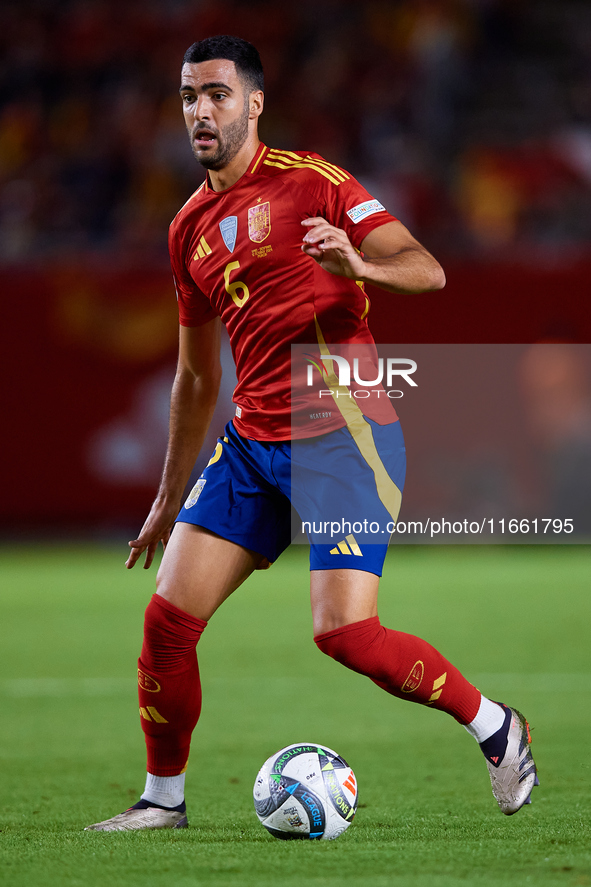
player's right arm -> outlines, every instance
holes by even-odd
[[[160,540],[166,546],[180,506],[182,496],[209,427],[217,399],[221,377],[220,350],[221,321],[217,317],[207,323],[196,327],[180,326],[179,359],[171,396],[169,439],[162,477],[156,499],[137,539],[129,542],[131,550],[126,566],[132,568],[145,550],[146,554],[144,569],[150,567]]]

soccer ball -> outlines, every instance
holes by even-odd
[[[357,806],[357,785],[354,773],[344,759],[331,749],[314,743],[301,743],[287,746],[269,758],[261,768],[256,778],[253,791],[255,811],[260,821],[272,836],[283,839],[335,839],[346,830],[353,820]]]

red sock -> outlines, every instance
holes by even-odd
[[[158,776],[171,776],[179,774],[185,769],[189,754],[191,735],[201,712],[201,687],[195,647],[207,623],[179,609],[159,595],[154,593],[146,610],[144,628],[144,639],[138,666],[139,701],[141,720],[147,747],[147,771]]]
[[[462,676],[460,672],[433,647],[420,638],[383,627],[377,616],[318,635],[314,639],[320,650],[355,671],[371,678],[376,684],[397,697],[428,705],[449,713],[462,724],[470,723],[478,712],[481,696],[480,692]]]

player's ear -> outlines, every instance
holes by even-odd
[[[254,119],[259,117],[263,110],[264,102],[264,93],[259,90],[250,93],[249,100],[249,118]]]

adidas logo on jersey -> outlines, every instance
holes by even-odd
[[[330,550],[330,554],[343,554],[348,555],[363,556],[358,544],[354,537],[351,533],[342,541],[338,543],[336,547]]]
[[[202,235],[199,241],[196,252],[193,258],[194,261],[203,258],[208,255],[212,254],[212,250],[205,239],[206,238]]]

